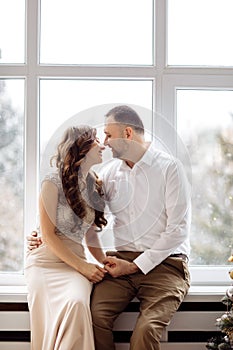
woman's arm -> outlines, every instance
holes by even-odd
[[[40,224],[42,235],[42,240],[46,243],[53,253],[59,257],[63,261],[76,270],[88,278],[92,282],[97,282],[101,281],[104,276],[104,270],[97,265],[88,263],[84,260],[73,253],[69,248],[65,246],[60,238],[55,234],[56,220],[56,216],[58,197],[58,191],[57,187],[53,183],[49,181],[45,181],[42,186],[42,190],[40,196],[39,204],[40,220]]]
[[[101,263],[102,265],[106,257],[106,256],[102,249],[100,241],[98,235],[97,228],[94,224],[87,232],[85,236],[85,238],[88,249],[95,259]]]

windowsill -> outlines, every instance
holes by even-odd
[[[227,286],[191,286],[188,294],[185,299],[186,302],[200,302],[205,301],[212,302],[216,301],[216,302],[220,301],[225,294]],[[11,286],[0,286],[0,302],[27,302],[27,286]]]
[[[213,266],[205,266],[203,269],[203,266],[190,266],[191,278],[192,284],[190,288],[189,292],[184,301],[193,302],[206,302],[204,301],[213,302],[218,302],[225,295],[227,288],[233,284],[233,280],[229,276],[229,270],[231,266],[225,266],[221,267]],[[27,302],[27,290],[25,278],[23,274],[10,274],[6,273],[4,274],[0,274],[1,278],[0,279],[0,302]]]
[[[15,286],[11,285],[13,286],[0,286],[0,302],[27,302],[27,287],[25,286]]]

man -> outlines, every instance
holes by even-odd
[[[113,234],[117,251],[107,252],[107,256],[104,262],[105,269],[109,272],[102,281],[94,286],[91,303],[96,350],[115,350],[112,330],[115,320],[133,298],[137,297],[140,302],[140,312],[130,342],[130,350],[160,350],[160,340],[163,329],[170,321],[188,291],[189,285],[189,273],[188,268],[190,217],[191,216],[190,189],[182,166],[178,160],[167,154],[156,149],[154,142],[150,144],[145,142],[143,124],[136,111],[127,106],[117,106],[107,113],[105,123],[105,144],[111,148],[114,159],[107,163],[102,172],[103,183],[106,201],[113,216]]]
[[[107,112],[105,124],[105,144],[111,148],[114,158],[104,169],[102,176],[106,200],[114,217],[113,231],[117,252],[109,252],[105,262],[105,268],[109,273],[101,283],[94,285],[91,304],[96,350],[111,350],[115,349],[112,330],[115,319],[135,296],[140,300],[140,313],[131,338],[130,350],[159,350],[161,335],[164,327],[168,325],[187,292],[189,287],[189,274],[187,264],[189,251],[190,207],[190,190],[182,167],[178,160],[167,154],[156,149],[154,143],[146,144],[144,137],[144,128],[141,120],[135,111],[127,106],[118,106]]]

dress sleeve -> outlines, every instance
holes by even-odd
[[[41,183],[41,187],[43,183],[43,182],[48,181],[52,182],[54,184],[58,187],[59,190],[61,186],[61,181],[59,176],[58,173],[52,172],[54,173],[50,173],[46,175],[45,176]]]

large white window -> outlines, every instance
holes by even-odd
[[[129,104],[139,109],[149,135],[154,134],[164,148],[182,160],[193,188],[193,215],[191,237],[192,250],[190,263],[193,283],[212,284],[229,283],[227,259],[231,252],[233,219],[233,184],[232,180],[233,154],[233,54],[231,40],[233,34],[231,24],[232,0],[119,0],[65,0],[0,0],[0,181],[1,185],[0,228],[0,272],[4,274],[3,283],[16,283],[14,279],[23,276],[25,237],[37,225],[37,201],[40,176],[40,164],[46,146],[60,126],[77,116],[76,122],[93,124],[101,131],[104,113],[110,108],[120,103]]]

